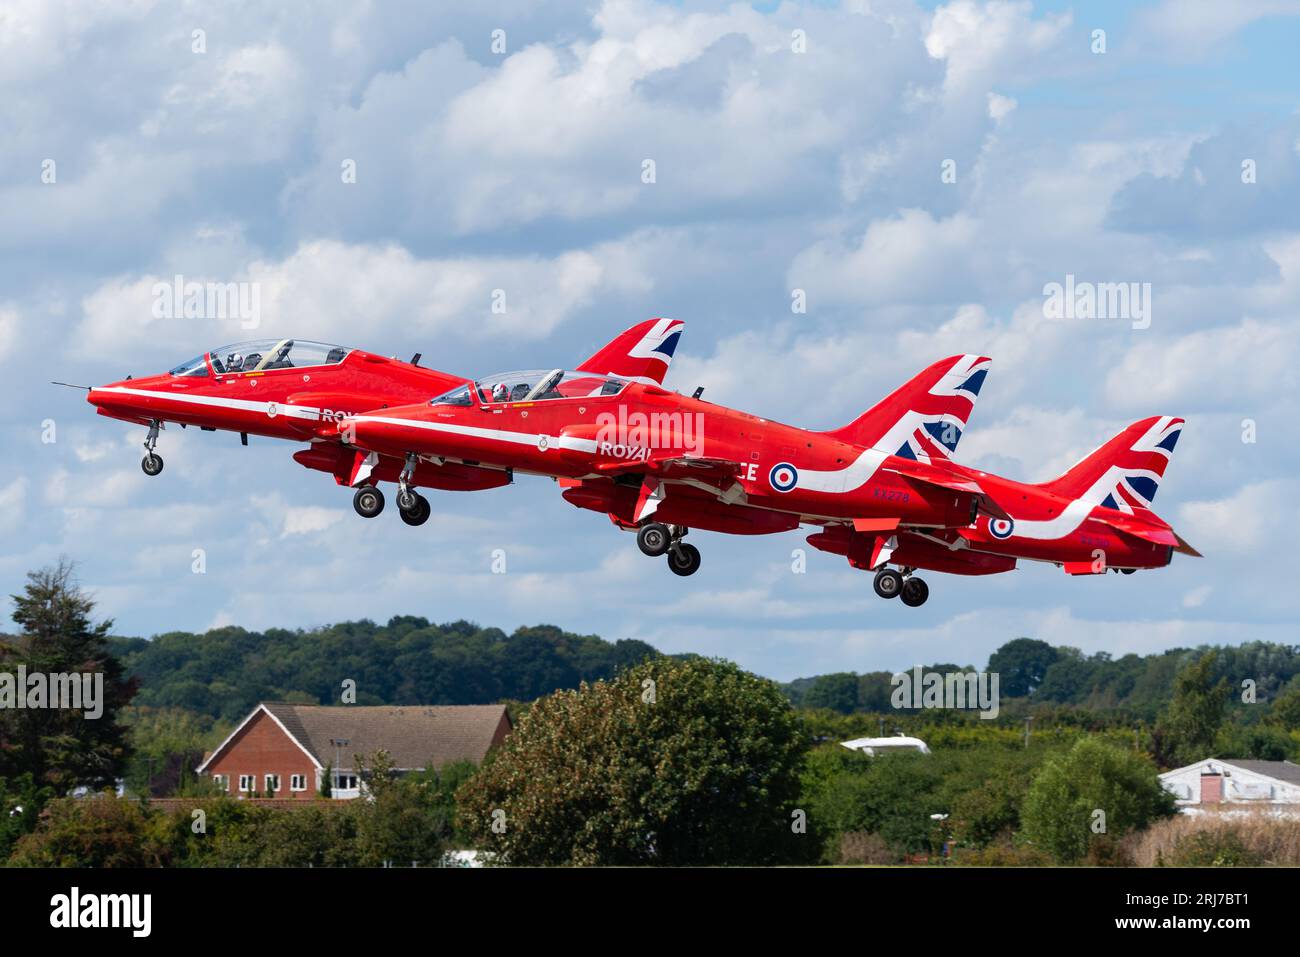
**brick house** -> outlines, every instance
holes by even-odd
[[[227,794],[285,799],[310,799],[321,793],[326,767],[330,768],[333,798],[353,798],[361,794],[355,757],[369,759],[377,750],[387,751],[396,771],[403,773],[460,760],[481,763],[490,748],[500,743],[513,727],[505,705],[441,706],[325,706],[262,702],[196,767],[196,774],[210,776]]]

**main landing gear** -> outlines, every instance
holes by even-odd
[[[385,498],[381,490],[374,486],[365,485],[357,489],[353,502],[355,511],[364,518],[374,518],[384,510]]]
[[[415,454],[408,454],[405,465],[399,476],[399,487],[395,497],[400,516],[405,523],[412,526],[423,525],[431,515],[431,506],[429,501],[412,488],[410,484],[417,461]],[[374,518],[384,510],[385,498],[382,491],[374,485],[363,485],[355,491],[353,503],[356,512],[364,518]]]
[[[642,552],[651,557],[666,556],[669,567],[674,574],[685,577],[694,574],[701,565],[701,555],[698,549],[681,541],[688,530],[680,526],[671,526],[657,522],[650,522],[639,529],[637,533],[637,544]]]
[[[912,575],[911,570],[907,568],[903,573],[886,567],[880,569],[876,574],[873,584],[875,592],[882,598],[900,597],[904,604],[910,607],[917,607],[925,603],[928,598],[929,590],[925,581]]]
[[[160,474],[164,466],[163,458],[155,453],[155,449],[161,425],[159,420],[151,420],[148,434],[144,444],[146,453],[141,462],[141,467],[145,474],[152,477]]]

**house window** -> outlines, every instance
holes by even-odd
[[[291,777],[291,791],[306,791],[306,779],[304,774],[293,774]]]
[[[264,778],[265,790],[266,794],[272,794],[280,791],[280,776],[277,774],[266,774]]]
[[[217,789],[223,793],[229,791],[229,776],[222,774],[215,774],[213,777],[213,782]]]
[[[340,790],[353,790],[357,788],[357,776],[353,774],[338,773],[335,777],[335,787]]]
[[[255,775],[249,774],[241,774],[239,780],[239,791],[247,793],[253,791],[255,786]]]

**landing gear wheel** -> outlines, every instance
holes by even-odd
[[[431,507],[427,499],[417,493],[410,493],[416,499],[414,508],[399,508],[402,520],[408,525],[417,526],[424,524],[431,515]]]
[[[668,527],[662,523],[652,522],[642,527],[637,534],[637,545],[646,556],[657,557],[668,551],[672,544],[672,536]]]
[[[1132,574],[1137,570],[1134,568],[1122,568],[1118,570],[1125,575],[1130,575]]]
[[[897,596],[903,588],[904,582],[901,574],[893,569],[885,568],[876,573],[873,585],[876,594],[882,598],[889,599]]]
[[[914,577],[910,577],[903,584],[900,596],[903,603],[910,607],[917,607],[925,603],[928,597],[928,585],[921,579]]]
[[[416,509],[420,496],[415,492],[409,489],[404,488],[400,488],[395,498],[396,503],[400,510],[407,511]]]
[[[151,476],[157,476],[163,470],[164,464],[162,457],[150,451],[141,461],[141,467],[145,474]]]
[[[363,486],[357,490],[354,496],[354,508],[359,515],[366,518],[373,518],[382,512],[385,504],[384,496],[381,490],[372,486]]]
[[[679,544],[674,548],[670,548],[667,553],[667,559],[670,569],[674,574],[685,577],[694,574],[699,568],[701,564],[701,554],[695,546],[688,544]]]

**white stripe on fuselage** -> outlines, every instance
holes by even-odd
[[[267,401],[258,401],[180,393],[169,391],[159,391],[114,386],[93,388],[90,393],[111,393],[138,396],[203,406],[255,412],[267,414],[271,405],[276,406],[276,415],[282,415],[292,418],[319,420],[321,412],[320,408]]]
[[[833,494],[843,494],[857,489],[868,482],[889,455],[877,449],[869,448],[862,451],[858,458],[844,469],[828,471],[819,471],[797,468],[798,478],[796,486],[798,490]]]
[[[360,415],[353,418],[357,423],[373,422],[492,440],[536,447],[543,434],[527,433],[410,419],[370,415]],[[547,436],[547,440],[553,447],[594,454],[598,448],[595,439],[584,439],[568,436]]]

